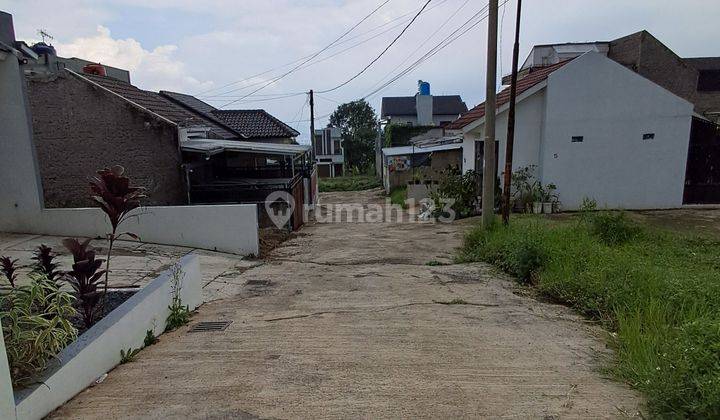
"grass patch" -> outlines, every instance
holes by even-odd
[[[381,182],[375,176],[365,175],[359,175],[355,176],[347,176],[331,178],[319,178],[319,191],[322,192],[345,191],[358,191],[381,187]]]
[[[424,265],[429,266],[445,266],[450,264],[445,263],[435,260],[430,260]]]
[[[391,204],[400,206],[404,209],[409,208],[406,202],[407,198],[407,186],[402,186],[400,187],[396,187],[391,190],[389,195]]]
[[[662,417],[720,418],[720,242],[713,239],[680,234],[637,224],[621,213],[600,212],[582,215],[576,220],[561,221],[529,216],[515,218],[509,227],[498,225],[486,231],[478,227],[467,234],[458,261],[487,261],[524,281],[535,284],[542,294],[559,302],[570,305],[591,318],[600,320],[607,329],[614,332],[617,358],[610,370],[646,394],[652,415]]]

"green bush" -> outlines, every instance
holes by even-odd
[[[592,233],[596,235],[607,244],[614,245],[625,243],[637,237],[641,232],[641,227],[628,218],[624,212],[602,211],[593,215],[590,220]]]
[[[610,370],[647,395],[649,408],[655,417],[719,418],[720,411],[720,241],[687,236],[632,224],[625,216],[616,214],[597,214],[587,221],[578,222],[550,220],[535,216],[516,217],[509,227],[497,226],[487,231],[477,227],[467,235],[459,261],[487,261],[523,279],[532,278],[541,293],[554,300],[570,305],[589,317],[600,320],[605,327],[617,334],[612,343],[617,348],[617,358]]]
[[[480,175],[476,172],[472,170],[463,173],[458,167],[451,167],[444,171],[437,191],[431,194],[431,199],[433,200],[435,208],[434,217],[447,217],[451,216],[445,213],[445,206],[446,200],[450,200],[448,203],[454,212],[456,218],[462,218],[474,215],[479,195],[479,183]]]
[[[396,187],[391,190],[389,195],[391,204],[400,206],[404,209],[408,207],[406,202],[407,198],[407,189],[406,185],[401,187]]]
[[[0,315],[12,383],[16,386],[27,384],[34,376],[45,368],[48,362],[77,337],[77,331],[70,320],[76,313],[73,307],[74,298],[70,294],[59,290],[58,285],[45,277],[33,275],[29,285],[16,287],[0,298],[0,305],[3,309]]]
[[[322,192],[347,191],[360,191],[380,187],[382,183],[375,176],[363,175],[357,176],[349,176],[330,178],[320,178],[319,183],[319,191]]]

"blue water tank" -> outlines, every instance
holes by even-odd
[[[430,84],[419,79],[418,84],[418,90],[420,95],[430,95]]]
[[[39,42],[35,44],[30,48],[37,54],[40,55],[48,54],[51,55],[56,55],[56,51],[54,47],[43,42]]]

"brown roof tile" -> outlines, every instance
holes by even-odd
[[[518,96],[541,82],[547,79],[550,74],[563,66],[571,60],[568,60],[545,67],[535,68],[526,76],[518,80],[517,85],[517,94]],[[483,102],[465,113],[444,128],[449,129],[460,129],[479,119],[484,117],[485,113],[485,103]],[[496,109],[510,101],[510,88],[508,87],[497,93],[496,104]]]

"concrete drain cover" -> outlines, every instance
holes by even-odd
[[[225,330],[231,323],[233,321],[203,321],[205,322],[200,322],[194,325],[189,331],[190,333],[197,332],[220,331]]]

